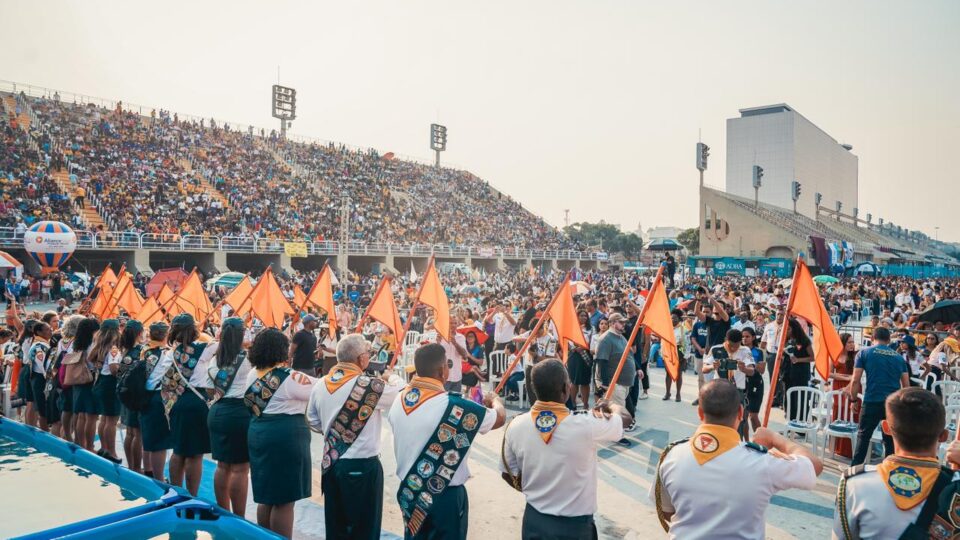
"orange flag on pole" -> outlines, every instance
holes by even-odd
[[[667,295],[661,278],[657,278],[646,298],[646,304],[642,319],[637,323],[644,326],[660,338],[661,342],[660,352],[665,368],[672,380],[676,381],[678,377],[680,364],[673,324]]]
[[[396,344],[403,344],[403,326],[401,323],[399,313],[391,288],[392,279],[388,276],[382,279],[368,308],[365,315],[359,322],[361,326],[365,318],[369,317],[387,326],[393,333],[396,338]]]
[[[118,276],[114,272],[110,266],[107,266],[101,274],[99,279],[97,282],[97,287],[99,287],[103,284],[109,284],[113,289],[118,281]],[[121,267],[121,274],[123,274],[125,270],[125,265]]]
[[[298,307],[303,306],[306,299],[306,295],[302,289],[299,285],[294,285],[294,292],[293,305]]]
[[[332,290],[332,273],[329,266],[325,265],[309,293],[304,300],[304,304],[299,304],[300,306],[311,305],[326,312],[330,331],[330,335],[335,335],[337,328],[337,320]]]
[[[143,324],[143,326],[148,328],[152,324],[164,320],[165,316],[161,309],[161,307],[156,298],[152,297],[148,297],[144,302],[142,308],[137,313],[135,318]]]
[[[243,317],[250,311],[250,302],[246,301],[249,297],[254,287],[251,283],[249,276],[245,276],[238,284],[223,300],[224,304],[229,305],[234,311],[234,315],[238,317]]]
[[[173,291],[165,281],[155,297],[159,305],[164,305],[172,299],[176,295]]]
[[[265,326],[280,329],[283,325],[286,315],[293,315],[294,311],[287,300],[283,295],[282,291],[273,274],[272,267],[268,267],[253,290],[248,304],[252,312]]]
[[[802,260],[797,260],[798,268],[792,284],[793,301],[790,310],[790,314],[803,318],[813,327],[813,346],[816,370],[823,380],[828,380],[831,362],[839,358],[843,351],[842,342],[829,314],[824,305],[816,285],[813,280],[809,270]]]
[[[447,341],[451,341],[452,337],[450,334],[450,314],[449,301],[440,280],[436,269],[431,258],[431,263],[424,274],[419,297],[419,302],[430,307],[434,310],[435,330]]]
[[[554,324],[565,362],[567,357],[568,349],[568,342],[572,342],[576,345],[585,348],[589,348],[579,322],[574,304],[569,280],[565,280],[555,299],[546,315]]]
[[[180,289],[175,300],[173,302],[172,313],[188,313],[192,315],[197,322],[202,321],[206,319],[209,314],[213,309],[208,296],[203,287],[196,269],[194,269],[189,276]]]
[[[105,282],[98,282],[99,293],[93,301],[89,310],[89,314],[102,320],[105,316],[114,293],[113,286]]]

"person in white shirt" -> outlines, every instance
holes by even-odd
[[[513,339],[515,335],[516,321],[513,316],[507,303],[499,303],[492,306],[490,311],[484,319],[484,324],[492,320],[495,326],[494,333],[494,350],[503,350]]]
[[[149,325],[149,339],[141,354],[141,358],[146,364],[147,379],[145,385],[149,398],[147,408],[141,412],[140,419],[141,439],[144,452],[144,469],[152,472],[153,478],[164,481],[163,473],[168,451],[173,448],[173,444],[169,426],[160,392],[161,383],[173,360],[172,355],[166,354],[166,338],[170,327],[164,322],[160,321]],[[76,342],[80,340],[79,331]]]
[[[405,383],[391,371],[388,380],[372,378],[363,373],[370,364],[371,345],[359,334],[348,334],[337,345],[337,364],[313,388],[306,414],[310,428],[324,437],[324,457],[322,463],[322,487],[324,495],[325,530],[327,539],[380,539],[383,502],[383,469],[379,458],[381,442],[382,415],[388,411]]]
[[[245,402],[253,413],[248,433],[248,440],[253,498],[257,505],[257,524],[287,538],[292,538],[295,501],[312,496],[312,467],[310,447],[310,431],[305,420],[305,413],[316,379],[285,366],[289,352],[289,340],[279,329],[267,328],[257,334],[247,356],[253,368],[246,378]]]
[[[583,411],[572,413],[564,405],[570,396],[570,381],[564,365],[557,359],[547,359],[531,368],[532,387],[538,397],[529,414],[520,414],[507,426],[500,468],[509,484],[524,494],[526,500],[522,528],[522,538],[556,538],[590,540],[597,536],[593,517],[597,509],[597,443],[618,441],[623,435],[623,430],[633,419],[623,408],[601,400],[591,412]]]
[[[742,443],[736,429],[744,415],[739,393],[734,385],[725,380],[715,379],[704,384],[699,397],[698,413],[702,423],[692,437],[668,445],[662,454],[649,496],[656,505],[661,524],[671,539],[695,540],[706,539],[765,538],[765,512],[772,496],[785,489],[813,489],[822,470],[821,461],[807,449],[766,428],[757,429],[752,443]]]
[[[437,339],[438,344],[442,346],[445,352],[450,368],[444,386],[447,391],[460,393],[462,389],[462,361],[470,356],[466,349],[466,343],[464,335],[455,331],[459,325],[459,319],[455,316],[450,316],[450,323],[449,334],[453,337],[452,341],[448,341],[438,334]]]
[[[467,538],[469,506],[466,490],[463,486],[470,475],[467,459],[473,437],[500,427],[505,423],[505,409],[497,396],[491,393],[484,395],[484,405],[480,406],[455,394],[447,394],[443,388],[449,369],[446,353],[439,344],[427,344],[416,350],[414,361],[417,376],[403,391],[390,410],[388,417],[393,433],[397,476],[402,480],[397,498],[403,512],[408,538]]]

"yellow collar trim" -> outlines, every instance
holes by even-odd
[[[692,452],[699,465],[703,465],[709,461],[740,445],[740,437],[737,431],[727,426],[711,424],[701,424],[690,440]]]
[[[899,510],[905,511],[914,508],[925,501],[930,493],[939,474],[939,463],[936,459],[907,456],[890,455],[876,469]]]
[[[358,365],[348,363],[338,362],[323,380],[328,393],[333,394],[346,383],[354,379],[362,373]]]
[[[541,401],[537,400],[533,405],[530,412],[533,423],[544,443],[549,444],[556,429],[560,424],[570,413],[565,404],[554,402]]]

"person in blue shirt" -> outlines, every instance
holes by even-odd
[[[861,350],[855,358],[854,368],[851,382],[846,391],[854,403],[858,403],[862,377],[866,373],[867,383],[863,394],[859,423],[857,445],[851,465],[855,466],[864,463],[871,442],[870,440],[876,428],[886,417],[885,401],[887,397],[902,388],[910,387],[907,365],[900,354],[890,347],[890,332],[888,328],[880,327],[874,330],[873,339],[875,345]],[[885,457],[894,453],[893,441],[890,435],[883,433]]]

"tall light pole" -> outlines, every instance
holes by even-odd
[[[296,90],[291,88],[278,85],[273,85],[272,99],[272,116],[281,120],[281,138],[285,138],[287,128],[290,122],[296,118]]]
[[[755,192],[755,207],[759,207],[759,190],[762,185],[762,180],[764,173],[763,168],[757,165],[753,165],[752,172],[752,182]]]
[[[344,195],[341,200],[341,205],[340,214],[341,220],[338,265],[341,271],[341,275],[345,275],[348,270],[346,261],[348,253],[349,234],[351,207],[351,200],[349,196]]]
[[[710,147],[704,143],[698,141],[697,146],[697,169],[699,170],[700,182],[701,188],[704,184],[704,173],[707,168]]]
[[[445,126],[437,124],[431,124],[431,136],[430,145],[431,149],[435,151],[436,155],[436,167],[440,167],[440,152],[445,151],[447,140],[447,129]]]

